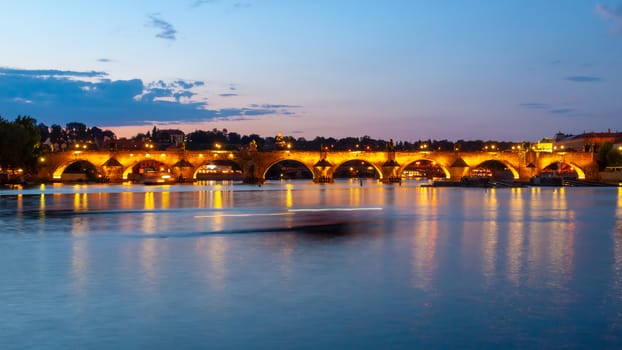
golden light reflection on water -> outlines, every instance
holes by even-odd
[[[430,219],[419,222],[415,222],[414,226],[413,239],[411,243],[412,259],[412,275],[413,287],[426,291],[430,290],[434,282],[434,276],[438,266],[437,257],[438,221],[438,203],[437,190],[433,188],[426,188],[422,187],[417,189],[415,193],[415,200],[417,204],[414,208],[421,217]]]
[[[45,184],[40,184],[39,189],[41,192],[40,196],[39,213],[39,217],[44,220],[46,215],[46,201],[45,194],[44,192],[46,187]]]
[[[213,190],[201,191],[198,194],[198,207],[201,208],[221,209],[233,207],[234,203],[233,189],[224,188],[219,184],[215,184]],[[218,210],[205,215],[196,216],[203,218],[209,218],[209,224],[211,224],[211,230],[218,231],[225,229],[225,218],[232,215],[224,214]],[[200,221],[200,229],[206,229],[203,225],[206,221]]]
[[[157,240],[145,238],[141,242],[139,252],[139,257],[140,265],[144,273],[144,277],[152,284],[155,280],[159,272],[156,265],[157,262],[160,258],[157,253]],[[158,215],[154,212],[144,212],[141,227],[142,233],[148,235],[152,235],[156,233],[158,229]],[[146,192],[144,195],[144,210],[151,210],[155,209],[155,196],[154,192]]]
[[[557,214],[554,218],[551,232],[553,233],[549,252],[554,271],[559,272],[559,277],[564,277],[563,282],[569,277],[573,269],[574,255],[574,244],[576,229],[576,222],[574,210],[568,208],[566,189],[562,186],[558,191],[554,193],[553,208]]]
[[[120,196],[120,203],[121,209],[133,209],[133,202],[136,195],[134,193],[130,192],[122,192]]]
[[[23,206],[23,196],[20,192],[16,197],[16,206],[17,212],[20,216],[22,214]]]
[[[287,184],[286,185],[286,207],[289,208],[293,207],[294,203],[293,199],[293,195],[292,191],[293,185],[289,183]]]
[[[88,218],[80,215],[72,217],[72,230],[71,228],[72,244],[71,269],[73,278],[73,288],[77,293],[84,294],[88,276],[88,258],[89,260],[86,237],[89,235],[90,228]],[[81,198],[84,196],[78,196],[77,201],[74,194],[74,207],[76,211],[83,209]]]
[[[360,206],[361,201],[362,189],[358,187],[350,187],[349,190],[349,205],[355,207]]]
[[[148,234],[154,234],[157,230],[157,215],[153,212],[145,212],[143,215],[142,225],[141,228],[143,233]],[[153,192],[146,192],[144,195],[144,210],[153,210],[155,207],[155,198]]]
[[[223,209],[223,195],[222,190],[218,189],[210,192],[211,196],[210,195],[211,201],[211,207],[215,209]],[[212,230],[219,231],[223,230],[224,226],[224,218],[218,214],[213,217],[212,223]]]
[[[170,192],[168,191],[164,191],[160,193],[161,199],[161,207],[162,209],[166,209],[170,208]]]
[[[118,209],[126,210],[130,210],[134,209],[134,201],[137,197],[137,193],[127,192],[121,192],[119,196],[119,200]],[[134,231],[135,224],[134,220],[132,216],[128,214],[129,215],[122,215],[118,216],[118,217],[121,232],[130,232]]]
[[[46,202],[45,194],[43,193],[41,193],[39,197],[39,204],[40,218],[44,219],[45,218]]]
[[[75,193],[74,196],[74,201],[73,203],[75,212],[76,211],[87,211],[88,209],[88,194],[86,193]]]
[[[204,208],[208,206],[208,199],[207,201],[208,196],[207,195],[208,191],[201,190],[197,192],[198,199],[197,197],[197,208]]]
[[[294,206],[294,199],[293,184],[288,183],[287,185],[286,183],[286,194],[285,203],[287,208],[293,208]],[[284,217],[284,225],[287,227],[292,227],[295,223],[292,215]]]
[[[222,191],[218,188],[215,190],[210,192],[211,195],[212,193],[211,200],[212,198],[211,207],[212,207],[216,209],[220,209],[223,208],[223,196]]]
[[[493,188],[486,192],[484,197],[482,206],[483,216],[482,248],[483,257],[482,258],[482,271],[487,283],[494,277],[497,258],[498,230],[498,225],[497,221],[498,215],[498,209],[497,190]]]
[[[537,217],[531,217],[528,236],[528,260],[529,282],[534,283],[541,274],[545,273],[551,286],[561,286],[570,276],[573,269],[574,259],[574,243],[576,231],[574,210],[568,208],[566,188],[557,188],[550,192],[535,193],[538,195],[530,197],[530,209],[532,213],[542,213]],[[541,202],[549,204],[542,207]]]
[[[164,210],[170,209],[170,193],[167,185],[167,190],[159,193],[160,201],[160,208]],[[169,230],[169,222],[171,217],[170,213],[163,213],[158,216],[160,230]]]
[[[153,210],[155,207],[155,199],[154,192],[146,192],[144,195],[144,209],[147,210]]]
[[[507,279],[516,286],[520,286],[521,280],[520,281],[524,252],[524,221],[528,220],[525,218],[524,201],[523,196],[525,191],[521,188],[513,188],[511,194],[509,205],[509,219],[508,238],[507,261]]]

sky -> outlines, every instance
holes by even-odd
[[[184,131],[224,129],[242,134],[273,136],[279,133],[297,138],[368,136],[375,138],[414,141],[423,139],[534,141],[562,132],[570,135],[593,131],[622,131],[622,0],[506,0],[502,1],[454,0],[188,0],[164,1],[0,0],[0,116],[11,121],[18,115],[28,115],[47,125],[77,122],[112,130],[120,137],[150,131],[154,125],[161,129],[176,128]]]

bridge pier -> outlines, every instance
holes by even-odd
[[[244,178],[243,179],[243,183],[248,184],[256,184],[260,185],[264,183],[265,179],[263,178],[263,174],[258,174],[257,172],[257,168],[254,163],[252,161],[245,164],[243,173],[245,174]]]
[[[392,184],[397,183],[401,184],[401,174],[399,173],[400,165],[396,160],[395,150],[393,144],[393,139],[387,145],[387,160],[383,163],[381,167],[382,171],[381,178],[381,182],[387,184]]]
[[[382,176],[380,181],[385,184],[394,184],[396,183],[401,184],[401,174],[399,174],[399,170],[400,166],[395,160],[389,160],[383,164],[381,168],[382,170]]]
[[[333,183],[334,181],[332,174],[332,164],[326,160],[326,152],[322,152],[320,161],[314,164],[313,171],[313,183]]]
[[[451,181],[456,182],[460,182],[462,178],[469,175],[469,167],[467,166],[451,166],[449,169],[449,174],[450,176],[448,180]]]

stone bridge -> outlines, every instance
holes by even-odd
[[[142,164],[158,165],[180,180],[191,181],[198,178],[200,171],[210,164],[227,164],[238,170],[246,182],[263,182],[269,169],[282,161],[295,161],[305,166],[313,175],[313,182],[332,182],[335,171],[339,166],[350,161],[364,161],[374,168],[380,181],[387,183],[399,181],[406,167],[418,161],[428,161],[441,168],[447,180],[458,181],[486,161],[495,161],[501,163],[511,172],[515,180],[527,181],[532,177],[538,175],[547,167],[556,163],[568,164],[576,172],[579,179],[594,180],[598,179],[598,169],[593,153],[585,152],[555,152],[551,153],[530,151],[492,152],[412,151],[328,151],[324,152],[298,151],[222,151],[125,151],[109,152],[95,151],[68,151],[48,154],[40,159],[40,177],[53,181],[68,181],[69,179],[64,173],[69,166],[77,162],[89,162],[98,175],[110,181],[119,182],[129,180]]]

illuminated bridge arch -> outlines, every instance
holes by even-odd
[[[586,174],[584,170],[579,166],[574,163],[570,162],[569,165],[573,167],[577,174],[578,178],[579,179],[583,180],[586,179]]]
[[[171,166],[165,162],[152,158],[148,157],[150,158],[139,158],[132,162],[128,167],[123,170],[123,174],[122,176],[123,180],[127,180],[129,179],[129,175],[133,173],[136,167],[142,164],[147,164],[149,163],[156,164],[160,167],[165,169],[166,170],[170,170]]]
[[[83,162],[87,163],[93,166],[93,167],[98,171],[102,170],[98,166],[87,159],[78,158],[74,158],[74,159],[69,160],[62,163],[58,166],[56,168],[53,173],[53,179],[56,180],[61,180],[63,174],[67,168],[76,163]]]
[[[243,170],[243,165],[233,160],[227,159],[214,159],[203,161],[198,167],[192,167],[192,179],[199,180],[205,170],[214,170],[215,175],[219,170],[222,176],[222,167],[230,167],[232,172],[233,172],[232,177],[237,171],[242,172]],[[189,162],[188,165],[192,166]]]
[[[471,170],[476,169],[480,167],[484,164],[493,162],[495,163],[499,163],[505,166],[511,173],[514,179],[519,179],[520,175],[517,169],[504,159],[498,159],[493,158],[489,159],[486,159],[482,161],[477,165],[471,168]]]
[[[412,159],[408,159],[403,162],[405,163],[401,165],[398,171],[399,176],[402,177],[403,174],[406,169],[407,168],[417,162],[422,161],[429,162],[438,167],[442,170],[444,174],[446,179],[450,179],[451,177],[448,167],[436,161],[435,159],[423,157],[418,157],[420,158]]]
[[[310,173],[312,178],[314,178],[315,174],[313,170],[313,165],[306,162],[302,159],[293,158],[287,157],[278,157],[280,158],[274,159],[265,165],[262,170],[260,175],[262,180],[266,180],[266,177],[269,171],[276,165],[283,162],[294,162],[302,166]]]
[[[562,169],[558,169],[563,172],[566,171],[564,166],[571,168],[568,170],[572,170],[577,175],[577,179],[585,179],[586,177],[585,172],[582,168],[575,164],[571,162],[557,161],[553,162],[552,162],[547,165],[543,167],[541,172],[545,172],[545,171],[548,167],[549,169],[553,167],[562,166]],[[563,174],[558,174],[563,176]]]
[[[374,172],[374,173],[378,175],[378,179],[381,180],[384,178],[384,174],[381,167],[380,167],[376,164],[373,162],[368,160],[361,157],[354,157],[356,158],[347,159],[343,160],[338,163],[334,164],[334,165],[330,171],[330,174],[331,178],[334,178],[335,173],[339,168],[343,166],[347,163],[354,162],[363,162],[367,164],[373,168]]]

